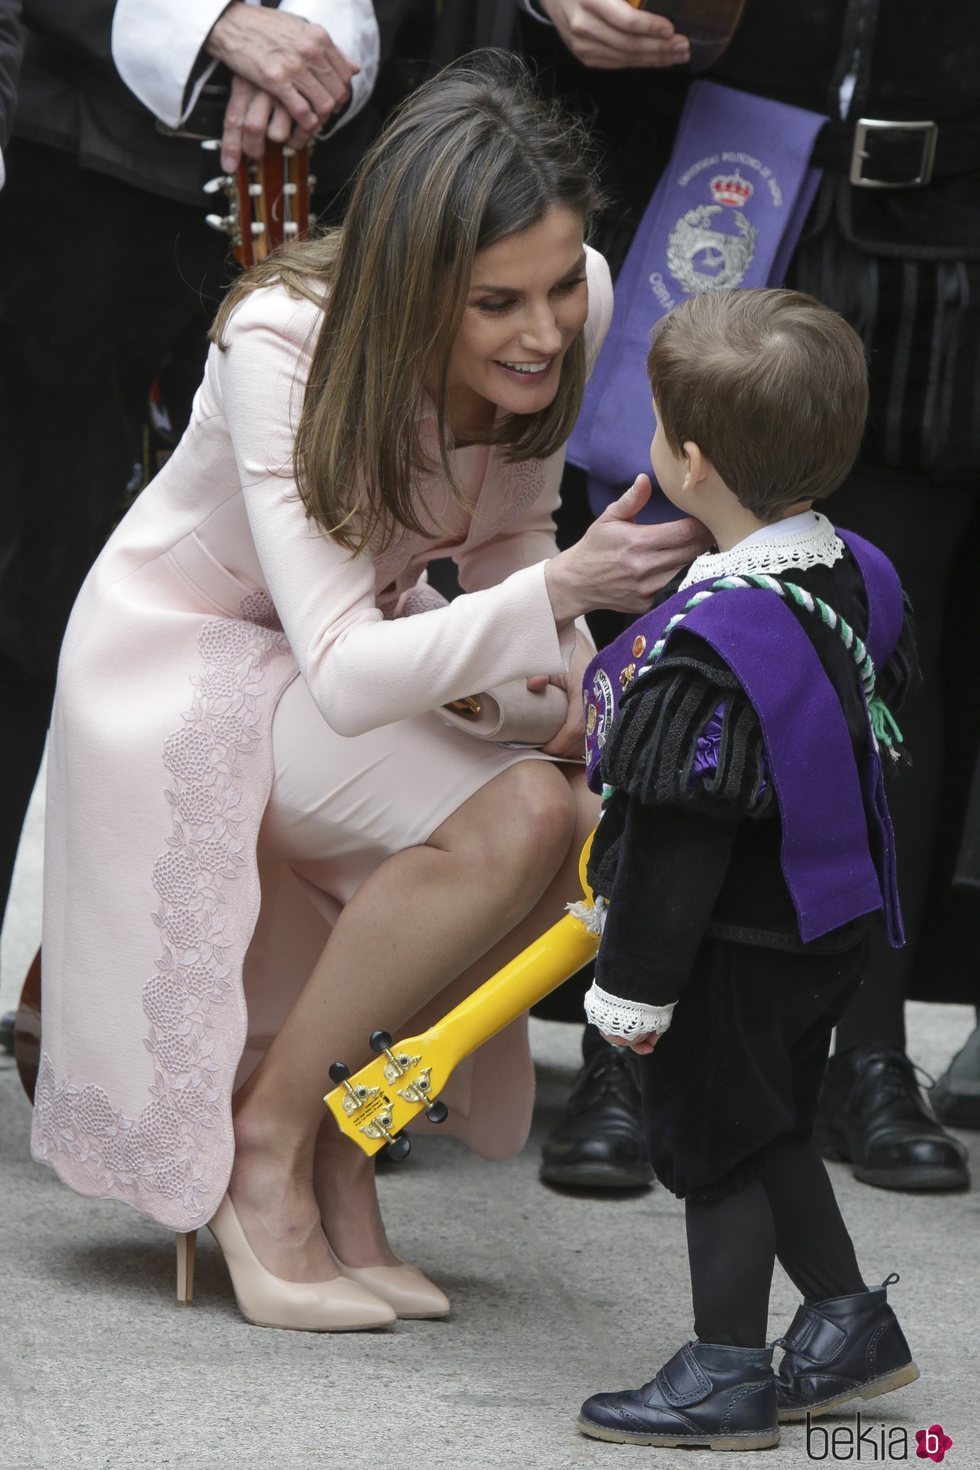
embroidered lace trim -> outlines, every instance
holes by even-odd
[[[675,1004],[657,1007],[622,999],[606,992],[594,982],[584,1001],[587,1019],[602,1032],[631,1042],[652,1032],[662,1035],[670,1025]]]
[[[814,524],[795,534],[781,537],[777,534],[768,539],[755,537],[724,552],[705,553],[694,561],[680,585],[679,591],[699,582],[724,576],[762,573],[777,574],[790,570],[807,570],[818,565],[833,566],[844,556],[845,547],[827,516],[814,512]]]
[[[226,889],[254,863],[241,801],[258,746],[268,662],[289,649],[268,594],[258,589],[242,599],[240,620],[227,618],[204,621],[197,638],[203,671],[193,676],[194,702],[164,743],[163,762],[172,779],[164,794],[170,809],[170,831],[150,877],[159,901],[151,916],[161,943],[155,971],[143,984],[142,1001],[148,1028],[143,1043],[153,1059],[154,1079],[148,1103],[136,1117],[117,1109],[102,1086],[78,1086],[69,1076],[58,1076],[47,1053],[42,1054],[35,1099],[35,1137],[41,1157],[62,1153],[84,1161],[100,1191],[112,1191],[162,1216],[181,1211],[190,1219],[202,1212],[207,1184],[203,1160],[209,1135],[226,1111],[211,1034],[240,981],[234,970],[235,952],[225,929]]]

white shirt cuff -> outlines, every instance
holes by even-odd
[[[631,1042],[651,1033],[661,1035],[670,1025],[675,1003],[663,1007],[652,1006],[620,998],[606,992],[594,982],[584,1001],[587,1020],[604,1034]]]

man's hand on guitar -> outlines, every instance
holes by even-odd
[[[690,54],[687,38],[675,34],[671,22],[663,16],[637,9],[627,0],[536,0],[537,5],[551,19],[568,49],[586,66],[598,69],[618,69],[630,67],[661,68],[688,62]]]
[[[205,49],[211,56],[227,65],[234,75],[222,141],[222,166],[231,173],[242,155],[260,158],[267,138],[297,148],[305,147],[318,130],[350,100],[350,80],[360,68],[349,62],[324,29],[289,13],[234,2],[223,12],[209,34]]]

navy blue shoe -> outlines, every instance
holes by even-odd
[[[899,1279],[894,1273],[877,1289],[800,1306],[786,1335],[776,1341],[786,1350],[775,1379],[780,1423],[803,1420],[806,1416],[826,1413],[856,1399],[869,1400],[914,1382],[920,1375],[896,1316],[886,1300],[886,1287]]]
[[[662,1367],[652,1381],[635,1390],[594,1395],[583,1404],[577,1423],[581,1433],[600,1440],[660,1447],[702,1447],[716,1450],[745,1451],[775,1447],[780,1440],[775,1383],[772,1367],[772,1348],[748,1348],[706,1343],[695,1340],[687,1343]]]

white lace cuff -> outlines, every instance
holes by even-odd
[[[586,1018],[603,1033],[632,1042],[652,1032],[661,1035],[670,1026],[674,1004],[659,1007],[622,999],[606,992],[594,982],[584,1001]]]

